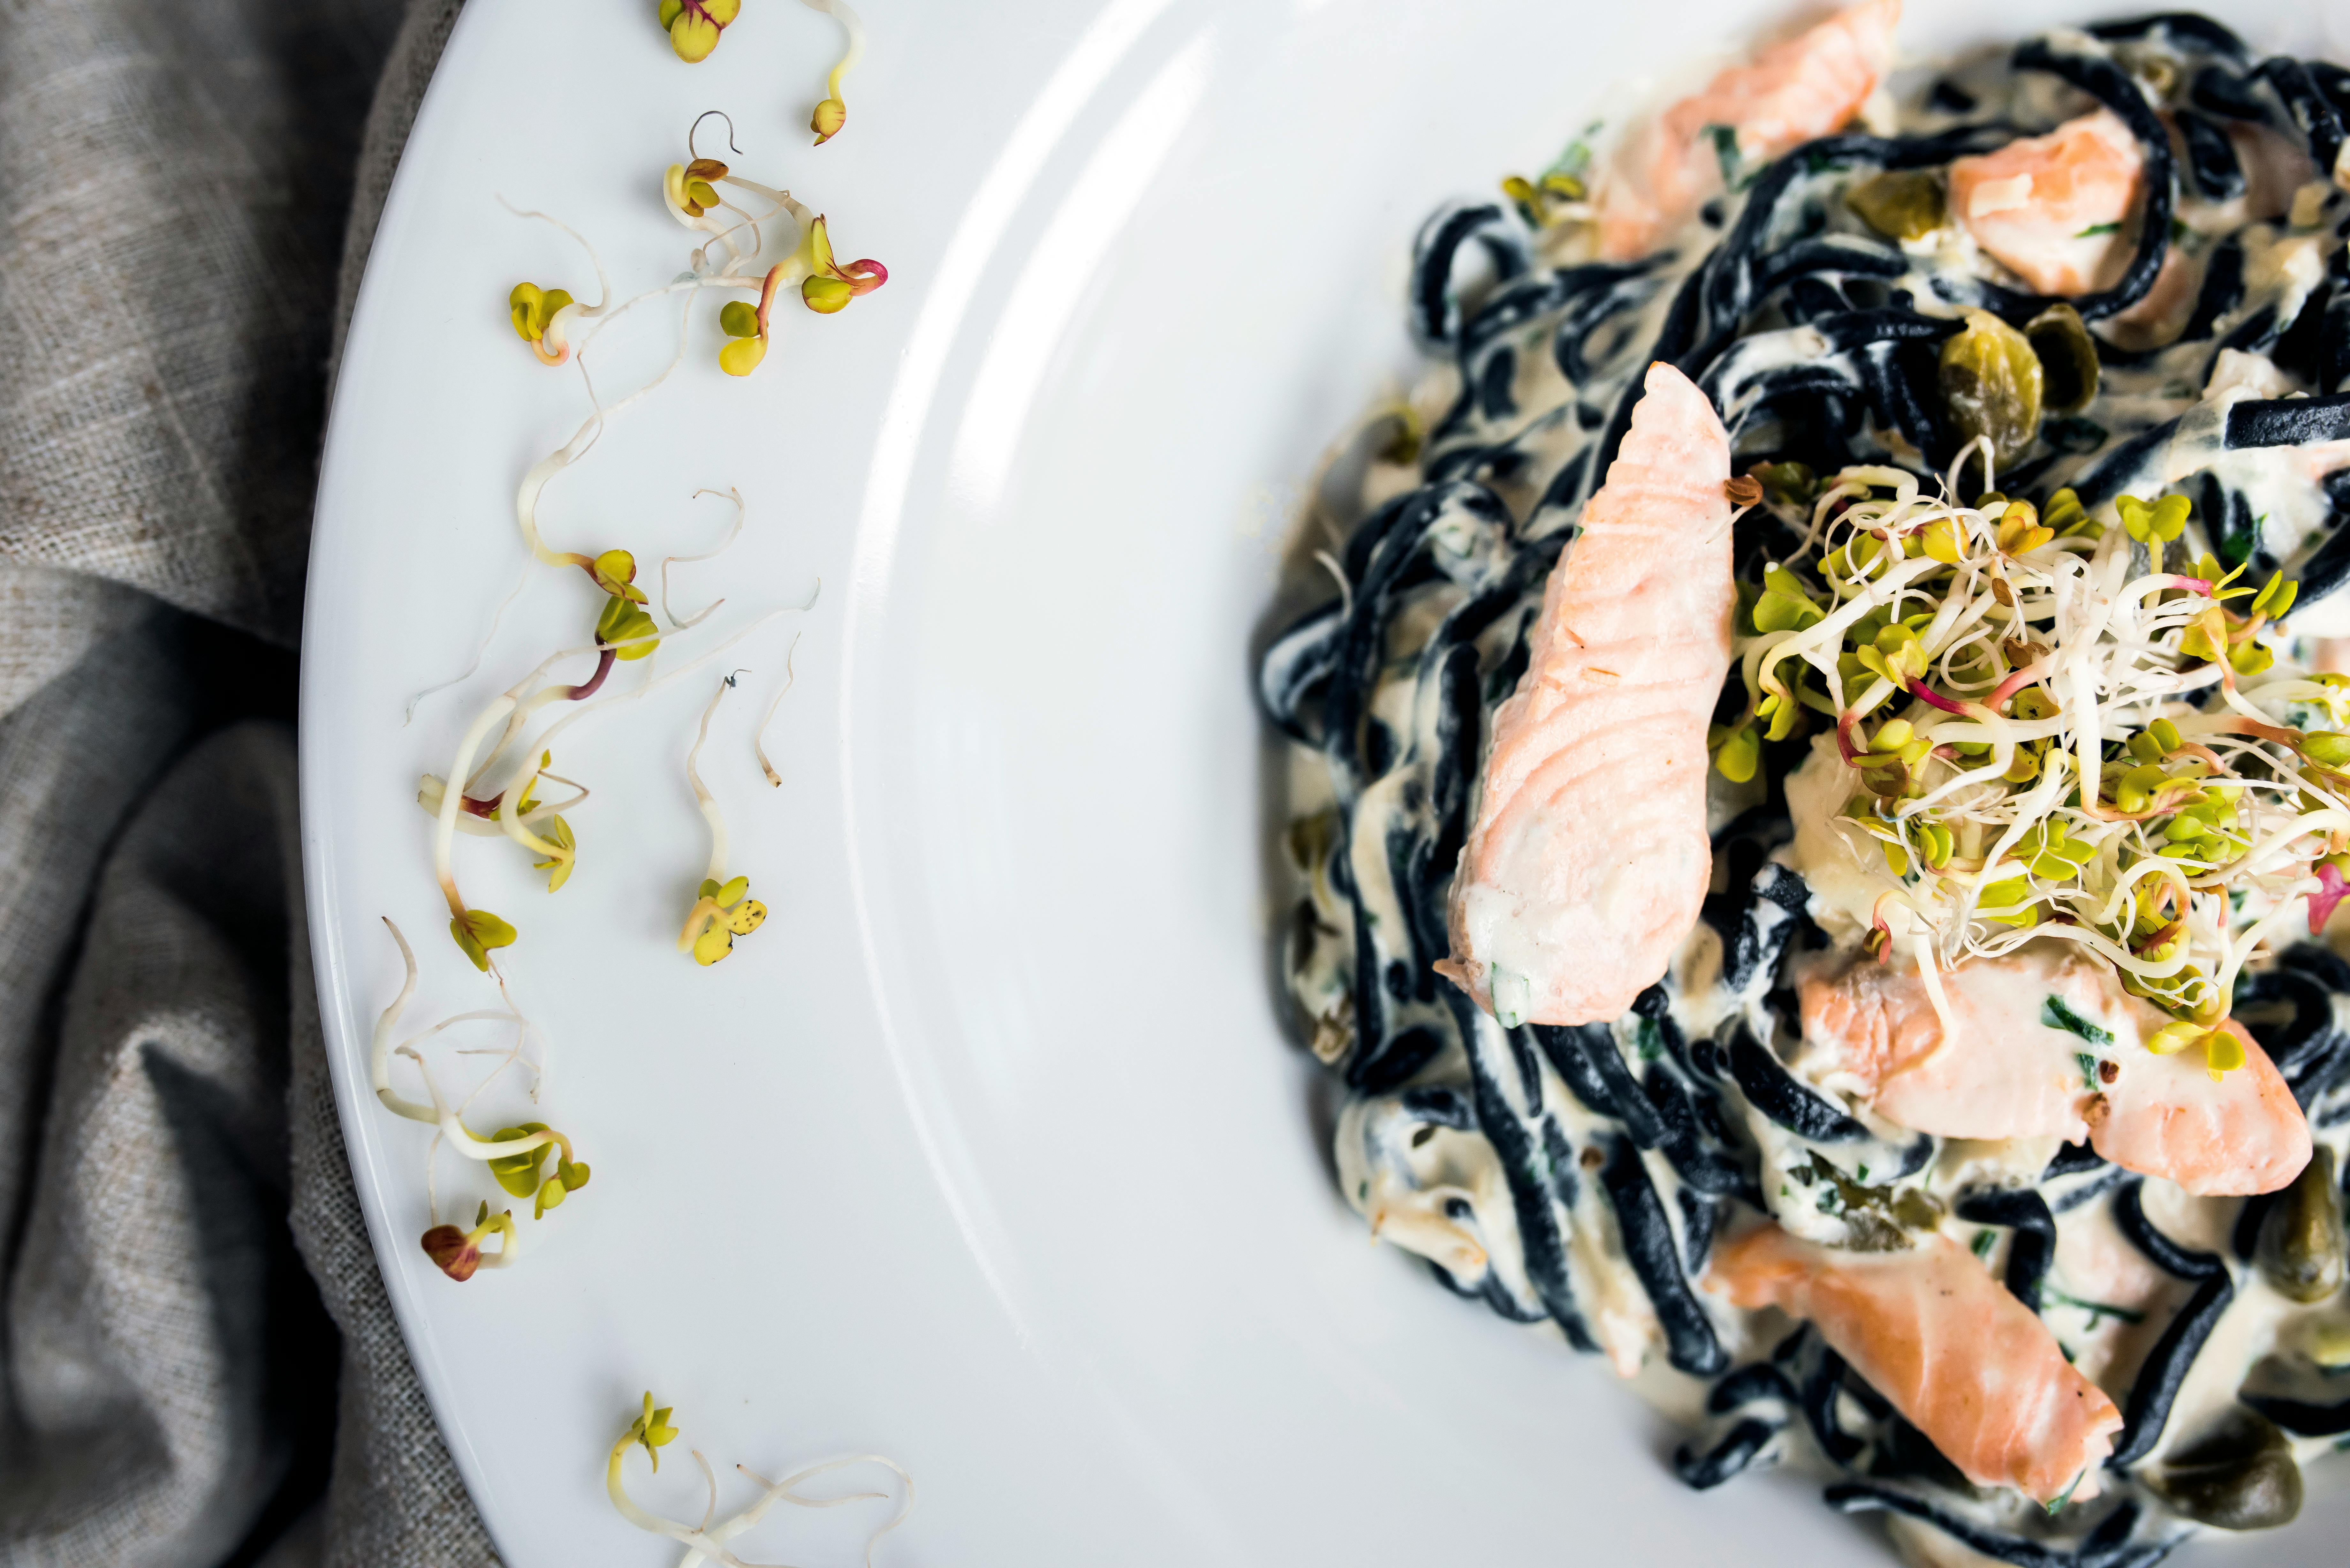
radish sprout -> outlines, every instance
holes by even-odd
[[[707,738],[709,723],[724,694],[735,685],[732,674],[719,683],[702,714],[696,739],[687,756],[685,773],[711,834],[712,846],[706,874],[679,936],[679,950],[690,950],[698,964],[707,967],[720,961],[731,952],[734,937],[756,930],[768,913],[763,902],[749,898],[747,877],[726,877],[729,837],[723,812],[698,773],[698,760]]]
[[[660,26],[668,33],[675,55],[685,63],[699,63],[715,50],[723,29],[739,16],[741,0],[658,0],[657,16]]]
[[[827,97],[817,104],[809,122],[816,138],[815,145],[821,145],[838,133],[845,124],[847,110],[841,85],[846,74],[857,64],[864,49],[865,36],[861,20],[844,0],[802,0],[810,9],[832,15],[841,25],[845,35],[844,53],[827,77]]]
[[[451,1107],[418,1046],[427,1038],[458,1023],[503,1021],[528,1028],[527,1021],[513,1010],[484,1010],[455,1015],[407,1040],[395,1042],[399,1020],[414,994],[419,974],[413,952],[397,924],[384,920],[400,951],[404,967],[403,985],[378,1020],[370,1046],[370,1084],[380,1101],[395,1115],[436,1127],[428,1163],[444,1142],[463,1157],[482,1162],[506,1194],[534,1199],[534,1218],[540,1218],[589,1181],[590,1166],[576,1159],[568,1137],[540,1121],[503,1128],[487,1139],[475,1137],[462,1120],[463,1106]],[[437,1196],[431,1202],[431,1222],[421,1240],[422,1249],[451,1279],[463,1282],[482,1266],[507,1267],[518,1257],[519,1235],[510,1210],[493,1216],[484,1202],[470,1231],[439,1221]],[[398,1055],[413,1064],[428,1097],[423,1104],[399,1094],[390,1082],[391,1060]],[[498,1251],[484,1254],[481,1244],[494,1235],[501,1239]],[[554,1155],[554,1169],[546,1169],[548,1155]]]
[[[641,1447],[657,1472],[660,1449],[676,1439],[680,1430],[670,1422],[674,1407],[658,1407],[649,1391],[643,1397],[642,1409],[608,1451],[605,1490],[615,1508],[629,1524],[688,1548],[677,1568],[696,1568],[712,1561],[725,1568],[760,1568],[737,1556],[727,1543],[754,1527],[778,1501],[807,1508],[828,1508],[888,1498],[887,1491],[860,1492],[833,1497],[807,1497],[795,1490],[809,1480],[855,1464],[877,1464],[898,1477],[904,1497],[889,1520],[868,1539],[864,1559],[869,1568],[879,1541],[904,1522],[914,1504],[912,1477],[893,1460],[877,1454],[851,1455],[809,1466],[772,1483],[740,1465],[738,1470],[763,1489],[750,1506],[724,1521],[716,1522],[717,1480],[699,1450],[691,1450],[704,1477],[709,1496],[700,1525],[691,1525],[653,1513],[627,1494],[624,1462],[630,1449]]]

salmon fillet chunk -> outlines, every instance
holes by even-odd
[[[1773,1306],[1812,1323],[1828,1344],[1978,1487],[2012,1487],[2043,1504],[2068,1494],[2081,1501],[2097,1494],[2097,1473],[2124,1422],[2112,1399],[2069,1364],[2051,1331],[1959,1242],[1933,1234],[1908,1251],[1869,1254],[1831,1251],[1766,1223],[1715,1250],[1707,1285],[1742,1310]]]
[[[2018,140],[1989,154],[1958,159],[1950,168],[1950,211],[1981,247],[2043,295],[2075,296],[2116,286],[2126,269],[2136,246],[2125,231],[2144,183],[2144,155],[2134,135],[2113,111],[2101,109],[2040,136]]]
[[[1723,162],[1732,158],[1742,171],[1769,162],[1807,141],[1839,130],[1859,110],[1890,62],[1900,0],[1865,0],[1763,51],[1754,61],[1722,70],[1701,91],[1676,102],[1627,140],[1596,192],[1602,256],[1608,260],[1632,260],[1648,254],[1723,187]]]
[[[1728,436],[1706,396],[1670,364],[1652,364],[1619,454],[1585,510],[1579,534],[1549,576],[1523,678],[1496,711],[1473,826],[1463,848],[1447,911],[1451,958],[1436,966],[1503,1022],[1568,1024],[1617,1017],[1662,972],[1697,919],[1711,868],[1706,814],[1707,725],[1729,668],[1733,609]]]
[[[2199,1048],[2158,1056],[2143,1044],[2169,1021],[2158,1010],[2123,991],[2114,969],[2095,958],[2036,943],[2012,955],[1965,963],[1939,977],[1950,1017],[1947,1030],[1917,971],[1861,961],[1840,971],[1814,971],[1798,982],[1804,1046],[1799,1064],[1824,1085],[1856,1094],[1886,1118],[1912,1130],[1955,1137],[1994,1139],[2058,1137],[2082,1143],[2125,1168],[2172,1180],[2199,1196],[2247,1195],[2281,1189],[2305,1167],[2314,1147],[2305,1116],[2265,1051],[2236,1023],[2223,1024],[2241,1044],[2245,1062],[2213,1082]]]

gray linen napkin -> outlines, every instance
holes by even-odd
[[[392,171],[459,0],[11,0],[0,18],[0,1564],[476,1564],[494,1558],[411,1369],[369,1251],[326,1077],[299,880],[290,687],[328,370]]]

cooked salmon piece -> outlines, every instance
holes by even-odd
[[[2311,1157],[2307,1120],[2271,1060],[2240,1024],[2225,1024],[2242,1043],[2246,1062],[2214,1083],[2198,1047],[2158,1056],[2142,1043],[2169,1021],[2158,1009],[2124,992],[2110,965],[2056,944],[2043,942],[2001,959],[1969,962],[1939,976],[1951,1022],[1947,1032],[1917,971],[1861,961],[1838,972],[1815,971],[1798,983],[1804,1044],[1799,1064],[1823,1085],[1856,1094],[1881,1116],[1911,1130],[1957,1137],[1992,1139],[2058,1137],[2091,1147],[2125,1168],[2170,1179],[2197,1195],[2248,1195],[2289,1186]]]
[[[2119,1078],[2089,1108],[2090,1141],[2098,1153],[2124,1168],[2166,1177],[2198,1196],[2245,1196],[2279,1190],[2292,1184],[2308,1164],[2314,1146],[2306,1118],[2276,1067],[2245,1028],[2231,1019],[2220,1025],[2240,1039],[2245,1064],[2212,1083],[2199,1050],[2191,1048],[2163,1056],[2141,1051],[2125,1064]],[[2142,1003],[2137,1007],[2140,1038],[2168,1022]]]
[[[1733,137],[1737,167],[1750,170],[1847,124],[1873,91],[1889,63],[1901,0],[1866,0],[1764,51],[1752,63],[1722,70],[1700,92],[1678,101],[1627,140],[1601,181],[1596,195],[1602,255],[1609,260],[1632,260],[1648,254],[1711,197],[1722,192],[1725,151],[1717,142],[1717,128]]]
[[[1729,669],[1733,609],[1728,436],[1706,396],[1669,363],[1651,364],[1622,447],[1549,579],[1518,690],[1496,710],[1474,825],[1463,848],[1448,908],[1451,957],[1437,967],[1506,1023],[1575,1023],[1621,1016],[1636,995],[1659,977],[1697,919],[1711,868],[1706,815],[1707,725]]]
[[[1908,1251],[1866,1254],[1825,1249],[1767,1223],[1714,1249],[1706,1285],[1742,1310],[1773,1306],[1812,1323],[1826,1342],[1975,1485],[2012,1487],[2039,1502],[2096,1496],[2098,1474],[2124,1419],[2111,1399],[2067,1362],[2054,1334],[1965,1246],[1936,1233]]]
[[[2144,156],[2137,140],[2117,115],[2102,108],[2041,136],[2021,139],[1988,154],[1960,158],[1950,167],[1950,211],[1981,247],[2042,295],[2075,296],[2113,287],[2126,270],[2136,247],[2127,227],[2144,184]]]

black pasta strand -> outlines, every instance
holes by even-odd
[[[1619,1135],[1600,1138],[1605,1158],[1598,1175],[1615,1212],[1628,1262],[1648,1297],[1665,1337],[1668,1361],[1677,1369],[1691,1376],[1710,1376],[1725,1369],[1729,1358],[1686,1276],[1669,1221],[1638,1149],[1629,1138]]]
[[[2167,1556],[2183,1536],[2183,1532],[2143,1542],[2130,1540],[2142,1515],[2138,1504],[2126,1499],[2111,1511],[2079,1545],[2071,1548],[2042,1542],[1985,1527],[1916,1494],[1871,1482],[1843,1482],[1825,1488],[1823,1499],[1839,1512],[1894,1511],[1934,1527],[1971,1551],[2019,1568],[2145,1568]]]
[[[2043,1284],[2054,1256],[2055,1235],[2054,1219],[2045,1199],[2036,1190],[2027,1189],[1975,1193],[1960,1200],[1958,1217],[1970,1222],[2007,1227],[2013,1230],[2003,1282],[2012,1294],[2036,1313],[2041,1309]]]
[[[1448,999],[1460,1031],[1467,1059],[1480,1127],[1494,1148],[1511,1190],[1529,1282],[1573,1345],[1589,1354],[1598,1348],[1577,1305],[1569,1272],[1565,1238],[1542,1166],[1543,1154],[1496,1072],[1492,1032],[1480,1024],[1481,1014],[1468,997],[1456,992]],[[1531,1114],[1540,1115],[1538,1097],[1526,1107]]]
[[[2168,1324],[2133,1382],[2124,1412],[2125,1422],[2108,1465],[2123,1469],[2142,1459],[2159,1439],[2178,1395],[2195,1359],[2233,1297],[2233,1285],[2223,1259],[2180,1247],[2153,1226],[2142,1211],[2142,1179],[2130,1179],[2117,1189],[2113,1211],[2125,1235],[2159,1267],[2179,1278],[2197,1282],[2194,1293]]]

